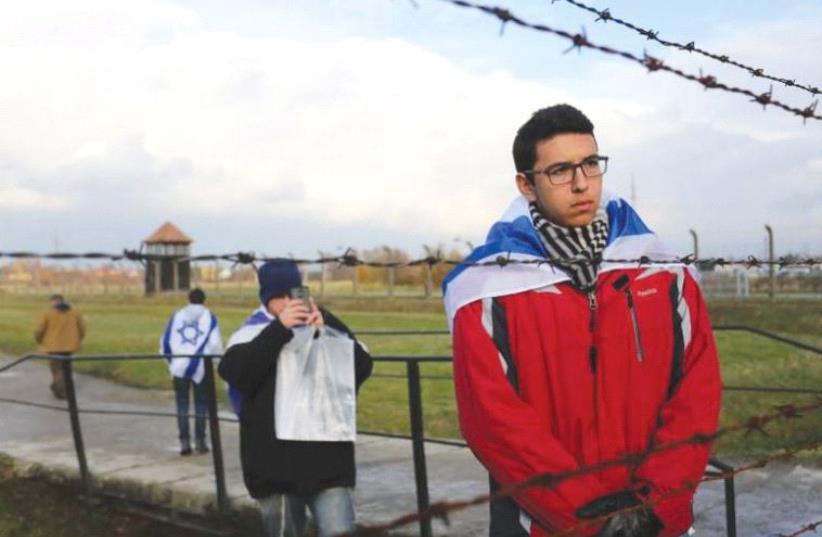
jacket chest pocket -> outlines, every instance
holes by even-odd
[[[627,338],[632,356],[632,360],[639,364],[644,364],[649,361],[659,363],[669,352],[671,341],[670,334],[673,321],[670,300],[668,294],[664,289],[664,282],[656,282],[652,281],[626,282],[617,288],[620,297],[624,329],[623,338]]]

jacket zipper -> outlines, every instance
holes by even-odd
[[[632,294],[630,289],[626,288],[625,292],[632,322],[635,344],[637,351],[637,359],[641,364],[644,360],[644,354],[636,309],[634,303]]]
[[[597,349],[595,341],[596,317],[596,311],[598,306],[594,289],[587,292],[588,302],[590,313],[589,327],[591,338],[591,342],[589,350],[589,363],[592,374],[596,374],[597,368]]]

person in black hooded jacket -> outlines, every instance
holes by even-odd
[[[337,441],[295,441],[278,439],[275,429],[274,406],[278,357],[282,349],[294,336],[293,327],[305,325],[317,327],[328,326],[346,334],[354,340],[354,365],[357,390],[372,371],[372,359],[345,324],[328,311],[311,303],[310,308],[301,300],[288,298],[289,290],[302,285],[298,267],[292,262],[274,261],[262,265],[258,271],[261,306],[232,337],[218,370],[221,377],[229,383],[238,396],[241,434],[241,460],[244,480],[249,494],[259,502],[266,537],[302,536],[306,525],[306,509],[310,510],[320,537],[329,536],[354,530],[354,511],[352,494],[356,473],[353,442]]]

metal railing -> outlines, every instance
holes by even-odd
[[[40,354],[27,354],[0,368],[0,374],[30,360],[60,360],[65,381],[67,407],[0,398],[0,402],[31,406],[68,412],[79,469],[82,492],[87,498],[93,495],[92,477],[88,466],[82,429],[79,418],[80,414],[99,414],[162,417],[178,417],[178,413],[79,408],[73,373],[73,362],[144,360],[165,360],[168,356],[156,354],[133,354],[64,356]],[[405,363],[409,412],[409,435],[360,430],[361,433],[411,440],[414,469],[417,507],[422,513],[430,504],[425,447],[425,442],[464,447],[468,446],[460,440],[430,439],[425,438],[421,380],[451,380],[449,375],[421,375],[420,363],[449,363],[451,356],[373,356],[376,363]],[[225,515],[229,509],[220,428],[220,422],[237,422],[238,419],[219,417],[213,359],[220,359],[220,355],[204,355],[208,421],[212,446],[212,456],[218,512]],[[715,331],[745,331],[821,355],[819,347],[751,327],[734,325],[713,327]],[[734,480],[732,476],[724,479],[725,489],[726,530],[728,537],[736,537],[736,513]],[[358,331],[357,336],[442,336],[449,334],[443,330],[395,330],[375,331]],[[749,386],[724,386],[725,390],[733,391],[794,393],[822,395],[822,390]],[[427,518],[418,522],[421,537],[432,537],[431,520]],[[722,473],[734,468],[713,457],[708,463]],[[399,374],[381,376],[403,378]],[[188,355],[171,355],[175,357],[188,357]],[[709,469],[706,475],[713,475]]]

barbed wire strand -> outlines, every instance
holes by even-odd
[[[815,522],[807,524],[798,530],[793,533],[789,534],[780,534],[779,537],[797,537],[806,533],[812,532],[816,532],[817,528],[822,527],[822,519]]]
[[[666,64],[663,60],[652,56],[645,52],[641,58],[632,53],[594,43],[589,40],[584,29],[576,34],[563,30],[553,28],[543,24],[532,23],[518,17],[506,8],[482,4],[467,0],[439,0],[461,8],[475,10],[496,18],[501,22],[501,34],[505,25],[511,23],[521,27],[566,38],[572,44],[565,52],[587,48],[628,60],[643,66],[648,72],[665,71],[687,80],[701,84],[706,89],[718,89],[726,92],[748,96],[752,101],[765,107],[770,105],[803,118],[803,124],[809,119],[822,120],[822,115],[816,115],[818,98],[804,108],[793,107],[773,98],[772,88],[768,92],[758,93],[748,89],[733,86],[720,82],[715,76],[703,74],[695,75]]]
[[[817,86],[799,83],[792,79],[770,75],[762,68],[757,68],[732,59],[728,55],[714,53],[696,46],[694,40],[684,44],[659,37],[659,32],[651,29],[645,29],[613,15],[608,8],[601,10],[595,8],[577,0],[562,0],[576,7],[597,15],[595,22],[601,21],[605,22],[612,21],[619,25],[630,29],[649,40],[656,42],[664,46],[698,54],[725,64],[734,66],[746,71],[755,77],[766,79],[782,84],[787,87],[793,87],[807,92],[814,96],[819,95],[822,91]],[[552,5],[561,0],[551,0]]]
[[[343,534],[347,537],[381,535],[393,529],[425,519],[439,519],[448,524],[450,513],[485,504],[498,499],[508,498],[524,490],[537,486],[552,488],[569,479],[583,476],[621,465],[637,466],[653,454],[664,452],[690,445],[702,445],[711,443],[720,438],[729,434],[742,432],[749,434],[756,432],[766,434],[764,427],[775,420],[789,420],[801,418],[807,413],[822,410],[822,398],[817,398],[815,402],[804,405],[788,404],[777,406],[773,412],[754,415],[743,421],[722,428],[711,434],[699,433],[681,440],[654,445],[639,453],[629,453],[623,456],[559,473],[543,473],[535,475],[491,493],[482,494],[466,500],[445,500],[431,504],[426,510],[406,514],[380,525],[363,526],[353,533]],[[771,458],[785,458],[784,453]],[[819,447],[820,441],[816,441],[815,447]]]
[[[729,479],[749,471],[763,468],[772,462],[792,459],[801,452],[816,450],[822,447],[822,439],[817,439],[786,449],[782,452],[768,456],[762,457],[751,463],[729,470],[722,471],[712,475],[703,477],[697,482],[687,481],[681,486],[660,494],[652,498],[647,498],[639,503],[593,518],[583,521],[558,532],[550,533],[551,537],[562,537],[573,534],[581,530],[604,523],[615,516],[652,507],[666,500],[686,493],[690,494],[702,483]]]
[[[742,266],[748,268],[766,267],[772,265],[779,268],[792,267],[813,267],[822,264],[822,258],[810,257],[781,256],[773,261],[750,255],[745,258],[733,259],[720,257],[700,258],[690,255],[660,259],[655,259],[645,256],[637,258],[605,258],[592,260],[584,257],[571,258],[560,262],[544,258],[520,259],[514,258],[514,252],[507,252],[489,260],[471,261],[443,258],[440,253],[407,261],[369,261],[358,257],[353,248],[349,248],[343,255],[329,257],[309,258],[259,256],[252,252],[243,252],[189,256],[167,256],[143,253],[135,250],[125,250],[120,254],[95,252],[81,253],[56,252],[52,253],[39,253],[19,251],[0,252],[0,259],[41,259],[62,261],[67,260],[98,260],[121,261],[126,260],[138,262],[169,260],[179,262],[227,261],[238,265],[271,262],[291,262],[310,265],[333,264],[347,267],[402,268],[409,267],[446,265],[451,266],[495,266],[504,267],[508,265],[551,265],[561,267],[565,265],[596,263],[651,265],[666,265],[677,264],[690,265],[699,264],[723,267],[732,266]]]

